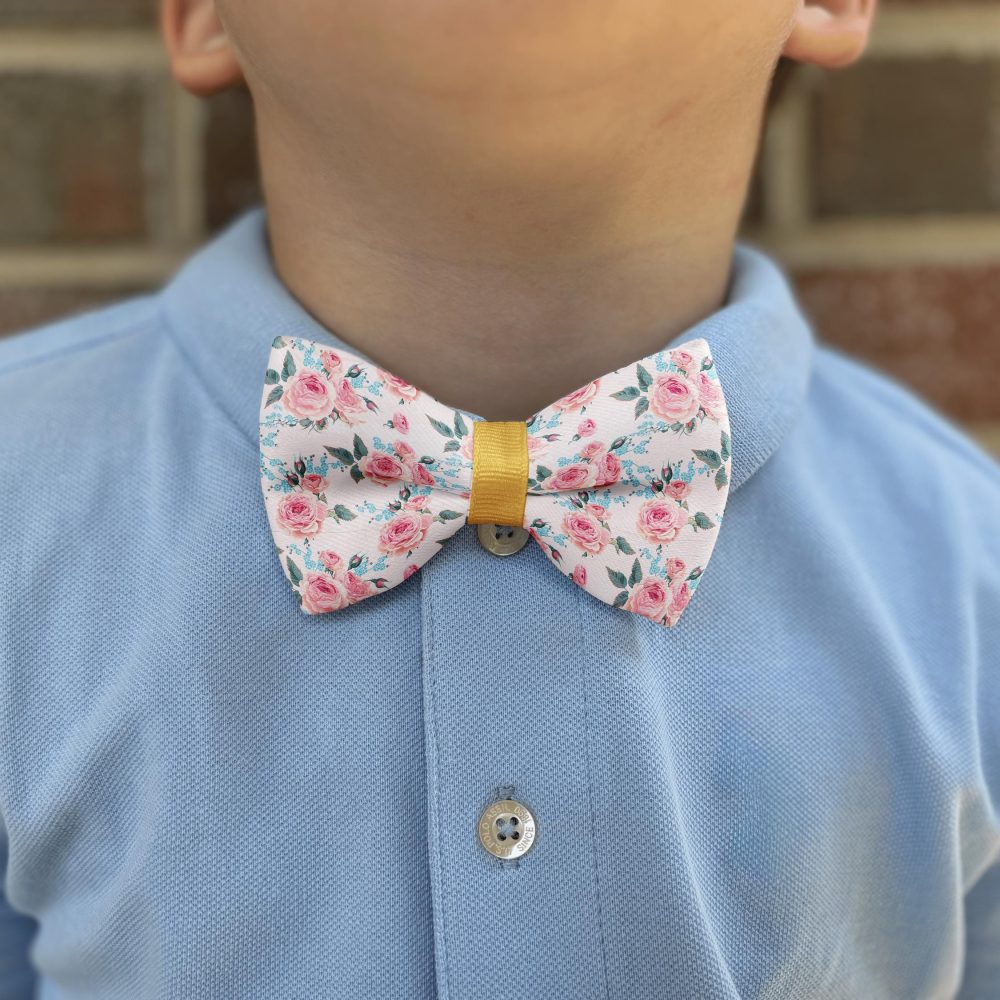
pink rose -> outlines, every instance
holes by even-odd
[[[599,454],[606,449],[605,443],[598,441],[590,441],[582,447],[580,454],[582,458],[591,458]]]
[[[569,490],[578,489],[591,484],[595,478],[593,466],[583,463],[575,463],[556,470],[553,474],[544,484],[547,489],[558,490]]]
[[[578,424],[577,433],[581,438],[586,437],[594,433],[596,429],[596,424],[594,420],[590,418],[586,418]]]
[[[598,389],[600,379],[591,382],[556,400],[552,405],[557,409],[568,411],[580,408],[594,397]]]
[[[379,375],[384,381],[388,389],[400,398],[411,400],[416,399],[419,394],[419,389],[410,383],[382,369],[378,369]]]
[[[343,561],[341,556],[331,550],[324,550],[319,553],[319,558],[321,562],[326,568],[332,572],[336,572],[341,566]]]
[[[599,459],[596,466],[597,470],[597,477],[595,483],[596,486],[608,485],[617,482],[620,477],[621,471],[621,466],[618,457],[610,452],[605,452]]]
[[[723,411],[723,396],[721,387],[704,372],[699,372],[696,379],[697,389],[701,405],[709,417],[713,419],[719,419]]]
[[[687,512],[674,501],[659,498],[655,498],[642,503],[637,519],[637,526],[641,534],[649,540],[656,543],[669,543],[675,539],[687,522]]]
[[[277,518],[280,525],[289,533],[297,537],[308,537],[316,535],[322,527],[328,509],[312,495],[297,492],[289,494],[282,498],[277,507]]]
[[[586,509],[588,510],[600,519],[604,519],[606,515],[606,508],[601,505],[593,503],[586,504]]]
[[[425,495],[420,495],[416,496],[412,496],[405,502],[404,507],[411,510],[421,510],[426,508],[428,503],[428,497]]]
[[[673,499],[678,500],[684,499],[690,492],[690,484],[680,479],[672,479],[665,487],[664,492]]]
[[[422,463],[416,463],[411,465],[409,470],[414,484],[419,485],[433,486],[435,482],[434,478]]]
[[[529,458],[533,459],[547,450],[549,443],[544,438],[528,435],[527,439],[528,453]]]
[[[625,602],[624,607],[628,610],[644,616],[656,621],[661,621],[666,613],[670,595],[667,587],[662,580],[654,577],[646,577],[633,588]]]
[[[393,428],[397,430],[401,433],[408,433],[409,427],[408,418],[400,411],[398,411],[392,415],[392,420]]]
[[[671,586],[671,598],[669,610],[669,614],[672,621],[676,619],[687,606],[691,597],[691,592],[688,583],[685,581]]]
[[[345,608],[350,604],[350,597],[344,581],[337,577],[333,577],[327,574],[310,572],[306,574],[305,580],[300,589],[303,608],[309,613],[320,614]]]
[[[393,446],[400,458],[405,461],[412,459],[416,454],[414,449],[406,442],[398,439]]]
[[[469,434],[462,438],[458,453],[462,456],[471,461],[474,457],[473,434]],[[529,439],[529,455],[530,453],[530,437]]]
[[[676,580],[684,573],[686,566],[684,560],[677,558],[669,558],[666,563],[666,574],[672,580]]]
[[[323,376],[312,370],[302,370],[291,376],[287,381],[282,398],[282,403],[287,411],[298,418],[321,419],[330,413],[332,406],[329,381]]]
[[[685,423],[697,413],[699,406],[699,399],[694,385],[684,376],[675,373],[658,376],[654,381],[649,391],[650,408],[658,415],[669,421]]]
[[[364,402],[357,394],[347,379],[343,378],[339,383],[336,390],[334,401],[334,405],[342,419],[347,423],[352,424],[364,419],[367,412],[367,408]]]
[[[595,554],[600,552],[610,540],[610,533],[590,511],[584,510],[575,510],[565,515],[562,522],[562,528],[574,543],[584,550]]]
[[[690,353],[684,350],[672,350],[670,354],[671,361],[679,368],[688,372],[694,363],[694,358]]]
[[[309,473],[302,475],[300,481],[302,486],[306,491],[317,494],[323,492],[327,486],[327,482],[325,478],[315,473]]]
[[[320,356],[322,365],[331,378],[336,375],[342,370],[342,359],[334,351],[322,351]]]
[[[418,571],[419,567],[417,564],[410,564],[404,569],[403,576],[403,580],[406,580],[416,572]]]
[[[404,509],[396,514],[381,530],[378,540],[379,551],[389,554],[401,553],[413,550],[422,542],[433,520],[429,513]]]
[[[360,470],[365,477],[382,486],[388,486],[402,479],[404,472],[404,468],[400,461],[387,453],[375,452],[363,456],[358,463]]]
[[[580,586],[586,586],[587,575],[586,568],[581,564],[579,564],[573,568],[572,577],[573,582]]]
[[[360,578],[352,571],[347,571],[345,578],[346,587],[350,601],[354,603],[370,595],[373,591],[373,584]]]

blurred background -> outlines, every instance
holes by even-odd
[[[858,65],[828,73],[800,65],[784,82],[767,124],[740,235],[774,254],[787,269],[820,336],[910,386],[1000,457],[1000,0],[881,0],[868,53]],[[258,197],[249,97],[233,92],[202,103],[187,96],[170,82],[157,34],[155,0],[0,0],[0,335],[159,285],[196,245]]]

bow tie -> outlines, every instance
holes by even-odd
[[[724,394],[706,340],[693,339],[592,380],[523,421],[474,421],[413,385],[354,354],[305,339],[276,337],[266,370],[260,417],[261,479],[267,514],[282,566],[304,612],[318,614],[342,609],[400,584],[432,557],[465,523],[513,525],[527,530],[557,570],[598,599],[666,626],[674,625],[688,604],[713,551],[729,489],[731,438]]]

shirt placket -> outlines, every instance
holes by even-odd
[[[588,741],[588,668],[577,586],[557,572],[532,540],[514,554],[493,554],[477,541],[476,527],[466,524],[421,570],[424,633],[423,672],[428,802],[428,835],[438,990],[440,1000],[468,1000],[509,995],[516,984],[538,997],[586,999],[607,996]],[[519,842],[507,858],[502,846]]]

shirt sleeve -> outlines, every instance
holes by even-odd
[[[0,825],[0,1000],[34,1000],[36,985],[36,973],[29,959],[28,951],[38,923],[31,917],[14,910],[7,900],[5,889],[7,862],[7,848],[6,835]]]

